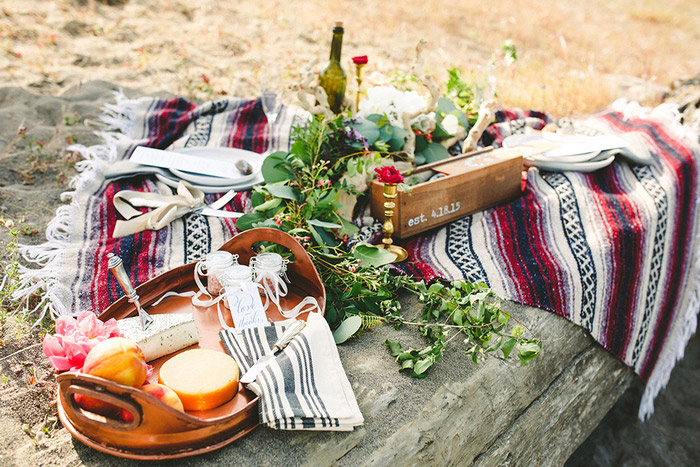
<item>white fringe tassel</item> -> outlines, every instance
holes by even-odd
[[[20,265],[19,272],[19,283],[11,298],[17,300],[28,299],[31,295],[43,291],[44,297],[34,311],[44,304],[37,322],[41,321],[48,311],[55,320],[58,316],[71,314],[72,294],[71,285],[61,280],[65,264],[65,256],[70,244],[74,219],[80,214],[80,208],[76,200],[69,204],[61,206],[56,210],[56,215],[47,226],[46,234],[47,242],[39,245],[19,245],[19,252],[27,262],[38,266],[37,270]],[[104,179],[102,173],[104,167],[117,159],[117,143],[128,142],[133,139],[135,129],[137,111],[150,102],[152,98],[129,99],[121,92],[114,92],[116,104],[105,104],[101,120],[104,124],[104,131],[95,132],[103,139],[104,144],[87,147],[80,145],[72,145],[67,149],[80,153],[84,159],[76,164],[78,174],[68,183],[72,191],[61,193],[61,200],[66,201],[78,199],[78,195],[90,194],[100,187]]]
[[[13,292],[12,299],[19,300],[28,297],[43,289],[47,298],[46,307],[54,319],[59,316],[68,313],[65,301],[66,296],[70,298],[70,290],[58,280],[63,263],[63,253],[69,245],[72,221],[79,208],[76,202],[69,205],[60,206],[56,212],[56,217],[49,222],[46,232],[47,242],[40,245],[20,245],[19,252],[27,262],[38,265],[39,269],[31,269],[24,266],[19,266],[19,281],[17,289]]]
[[[695,203],[695,229],[690,262],[689,279],[686,291],[686,296],[676,312],[680,314],[675,320],[663,350],[647,383],[641,399],[638,416],[643,422],[654,414],[654,401],[656,397],[667,385],[674,367],[677,362],[683,359],[685,350],[690,339],[697,329],[697,321],[700,310],[700,227],[697,227],[700,223],[700,196]],[[694,150],[696,155],[700,157],[700,148],[696,142]]]
[[[685,349],[692,335],[696,332],[698,314],[700,310],[700,196],[695,203],[695,223],[691,248],[689,279],[683,299],[676,311],[679,315],[674,321],[673,326],[670,330],[666,344],[647,383],[641,399],[638,416],[641,421],[648,419],[654,413],[654,401],[659,392],[667,386],[673,368],[684,356]],[[625,99],[619,99],[612,104],[612,109],[621,112],[626,119],[633,118],[643,118],[656,120],[664,124],[665,128],[681,138],[695,153],[696,157],[700,157],[700,146],[698,142],[698,135],[689,127],[681,124],[681,115],[676,104],[669,103],[663,104],[653,108],[643,107],[636,102],[630,102]]]
[[[682,315],[677,317],[664,349],[657,362],[655,369],[651,375],[643,393],[638,414],[639,420],[644,421],[654,414],[654,401],[659,392],[667,386],[672,370],[677,362],[683,359],[688,342],[697,329],[697,319],[700,308],[700,235],[696,232],[692,266],[689,272],[690,276],[688,299],[683,303],[678,311]],[[696,217],[700,208],[700,203],[696,202]]]

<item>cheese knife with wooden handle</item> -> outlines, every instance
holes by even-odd
[[[273,361],[277,353],[281,352],[292,340],[299,332],[305,328],[307,322],[303,321],[297,320],[285,330],[285,331],[273,345],[270,352],[262,356],[256,362],[243,376],[240,380],[241,383],[246,384],[252,383],[263,369]]]

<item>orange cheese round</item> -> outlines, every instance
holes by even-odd
[[[196,411],[205,410],[217,407],[229,401],[237,393],[239,373],[238,366],[233,358],[221,352],[207,349],[193,349],[181,353],[171,358],[162,365],[159,374],[159,382],[173,390],[181,399],[184,409],[190,411]]]

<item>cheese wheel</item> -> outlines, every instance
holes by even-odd
[[[181,353],[171,358],[162,365],[159,374],[159,382],[173,390],[181,399],[184,409],[188,411],[196,411],[205,410],[217,407],[229,401],[236,394],[238,387],[239,369],[234,359],[224,353],[207,349],[193,349]]]

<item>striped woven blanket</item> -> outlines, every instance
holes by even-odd
[[[485,281],[500,296],[557,313],[588,330],[596,341],[635,371],[646,385],[639,414],[642,419],[653,413],[653,399],[667,382],[675,362],[682,357],[687,341],[695,331],[700,301],[700,257],[698,253],[698,160],[700,153],[697,136],[679,125],[671,109],[644,110],[633,104],[618,103],[610,110],[583,121],[559,122],[578,133],[589,134],[613,133],[628,141],[633,152],[652,155],[654,162],[651,166],[636,166],[618,160],[611,166],[593,173],[529,171],[526,190],[522,197],[508,204],[461,219],[438,231],[411,239],[406,245],[411,261],[403,269],[418,272],[427,277],[462,277],[471,281]],[[486,137],[495,143],[525,126],[542,127],[546,122],[544,116],[501,114],[501,118],[511,120],[493,125]]]
[[[427,279],[437,277],[486,282],[503,298],[553,311],[586,328],[600,344],[635,370],[647,386],[639,413],[642,418],[653,412],[653,398],[665,384],[695,327],[699,305],[698,216],[698,137],[681,126],[670,109],[645,110],[633,104],[619,104],[600,114],[584,120],[558,122],[569,130],[588,134],[613,133],[627,140],[639,154],[652,154],[654,165],[634,166],[622,161],[592,174],[529,171],[525,194],[509,204],[464,218],[449,225],[405,242],[410,260],[400,268]],[[20,294],[44,288],[52,315],[104,309],[123,293],[107,270],[107,253],[121,255],[134,283],[139,284],[166,270],[198,259],[236,234],[234,220],[190,215],[157,232],[149,231],[117,239],[110,238],[117,216],[112,204],[113,194],[126,189],[171,194],[171,189],[148,176],[106,182],[101,172],[112,162],[129,156],[137,144],[167,149],[194,146],[230,146],[259,152],[290,148],[290,127],[304,121],[304,113],[285,108],[273,127],[268,126],[259,101],[226,99],[197,106],[181,99],[163,100],[146,97],[131,101],[118,94],[116,104],[109,106],[103,118],[109,130],[103,133],[104,145],[76,148],[86,157],[71,194],[72,204],[60,207],[47,229],[47,244],[23,248],[24,255],[42,264],[39,270],[24,269]],[[498,113],[498,122],[489,128],[482,142],[498,144],[506,135],[544,126],[548,118],[540,113],[511,111]],[[238,193],[227,209],[242,211],[250,206],[250,193]],[[378,227],[365,216],[356,220],[367,233]],[[207,195],[207,204],[221,195]]]

